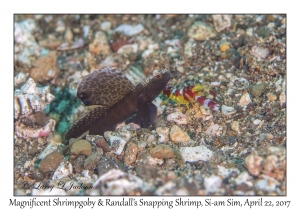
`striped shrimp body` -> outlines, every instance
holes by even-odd
[[[211,100],[212,99],[216,98],[217,94],[208,88],[204,86],[200,85],[191,85],[183,88],[179,90],[174,88],[170,86],[165,87],[165,88],[162,93],[162,94],[179,104],[182,104],[187,105],[192,102],[196,102],[196,101],[202,105],[207,106],[211,109],[214,110],[218,110],[220,105]]]

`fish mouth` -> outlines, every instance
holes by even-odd
[[[161,71],[163,72],[161,72],[165,81],[168,82],[170,79],[171,75],[170,71],[169,71],[165,69],[163,70]]]

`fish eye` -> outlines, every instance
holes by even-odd
[[[154,77],[157,79],[161,78],[161,75],[159,74]]]

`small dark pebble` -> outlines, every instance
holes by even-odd
[[[84,168],[85,155],[84,157],[84,155],[78,155],[76,159],[75,160],[73,166],[74,164],[74,168],[76,172],[76,173],[80,173]]]
[[[250,128],[248,128],[247,131],[251,134],[255,133],[254,132],[254,129]]]
[[[261,27],[259,27],[256,31],[257,35],[263,38],[265,38],[269,36],[270,35],[270,31],[267,27],[263,26]]]
[[[237,178],[239,174],[235,171],[232,171],[229,175],[228,177],[233,178]]]
[[[130,53],[129,56],[129,60],[133,62],[137,59],[137,53]]]
[[[136,168],[136,170],[137,176],[141,177],[144,180],[150,180],[156,177],[157,177],[158,169],[150,166],[148,167],[140,166]]]
[[[199,187],[199,184],[195,181],[197,180],[193,180],[192,182],[187,181],[189,180],[184,179],[184,184],[183,184],[186,189],[188,190],[190,196],[191,195],[197,195]]]
[[[25,181],[21,186],[23,186],[21,188],[25,190],[32,188],[30,187],[32,186],[28,184],[27,185]]]
[[[261,110],[261,115],[265,115],[272,110],[269,108],[265,108]]]
[[[126,171],[126,169],[127,167],[121,163],[118,162],[113,160],[114,159],[111,159],[107,157],[102,157],[100,161],[99,161],[97,165],[98,171],[98,175],[99,177],[105,173],[112,169],[120,169],[122,171]]]
[[[31,156],[35,156],[38,152],[39,154],[39,150],[36,148],[31,148],[28,152],[28,154]]]
[[[35,123],[39,126],[44,126],[48,123],[49,119],[44,112],[37,112],[33,114],[34,119]]]
[[[233,189],[230,188],[230,186],[225,186],[225,195],[232,196],[233,194]]]
[[[95,142],[96,146],[102,149],[104,153],[109,152],[113,149],[108,145],[108,144],[103,137],[101,137],[95,140]]]
[[[263,119],[267,122],[268,122],[272,121],[273,117],[273,115],[269,112],[267,113],[266,113]]]
[[[99,152],[94,152],[96,153],[93,153],[85,159],[84,164],[84,169],[92,169],[96,168],[97,162],[99,162],[100,158],[101,160],[101,155],[103,155]]]
[[[55,151],[49,154],[45,157],[44,157],[40,163],[39,168],[43,173],[46,173],[54,171],[64,159],[60,152]]]
[[[140,128],[136,130],[137,134],[137,135],[140,139],[141,135],[145,135],[146,133],[150,133],[150,130],[145,128]]]
[[[255,106],[258,104],[254,103],[249,103],[247,106],[247,112],[254,111],[255,110]]]
[[[234,108],[237,110],[237,113],[242,113],[243,111],[243,107],[242,107],[238,105]],[[249,104],[248,105],[249,107]]]
[[[262,92],[266,89],[267,85],[266,83],[262,82],[262,83],[254,85],[251,87],[251,93],[254,97],[258,97],[261,96]]]
[[[233,137],[229,136],[228,138],[229,142],[229,145],[234,145],[232,144],[236,143],[237,139]]]
[[[246,183],[245,183],[243,183],[239,185],[236,187],[237,192],[238,191],[240,191],[245,192],[251,189],[250,188]]]
[[[39,172],[41,171],[35,170],[32,175],[33,175],[33,177],[36,181],[40,181],[44,179],[42,178],[44,178],[43,173]]]

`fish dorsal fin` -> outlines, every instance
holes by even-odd
[[[77,97],[81,99],[86,106],[94,105],[111,106],[120,100],[131,91],[135,88],[131,82],[118,70],[110,67],[106,67],[108,68],[94,70],[93,72],[84,77],[80,83],[79,82],[77,93]]]

